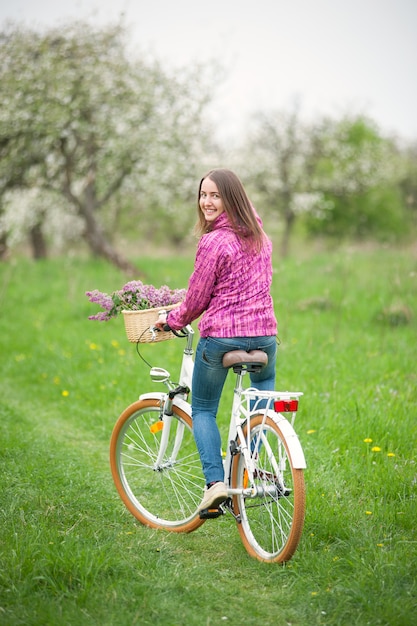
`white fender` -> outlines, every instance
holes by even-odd
[[[173,405],[179,408],[191,417],[191,408],[190,404],[183,399],[176,396],[173,401]],[[166,395],[166,393],[160,392],[150,392],[148,393],[142,394],[139,396],[139,400],[152,399],[158,400],[160,402],[164,402]]]
[[[291,459],[293,467],[299,469],[306,469],[306,463],[303,451],[297,435],[292,425],[285,417],[278,413],[275,413],[270,416],[279,427],[287,443],[288,447],[289,455]]]
[[[187,414],[191,417],[191,405],[186,401],[182,398],[181,398],[177,396],[174,399],[173,404],[184,411]]]
[[[152,399],[158,400],[159,401],[163,401],[165,397],[166,394],[159,392],[150,392],[148,393],[142,394],[139,396],[139,400]]]

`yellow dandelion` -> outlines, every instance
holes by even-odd
[[[381,548],[385,546],[384,545],[383,543],[379,543],[375,545],[378,545],[376,546]]]
[[[315,591],[312,591],[311,594],[312,597],[317,596],[319,592]]]
[[[307,431],[307,434],[312,434],[318,431],[314,430],[316,429],[311,429]]]
[[[372,443],[373,440],[370,438],[365,438],[363,441],[366,443]]]
[[[123,349],[120,349],[118,352],[119,356],[124,356],[126,353],[127,352]]]
[[[92,350],[97,350],[98,348],[97,344],[96,344],[93,342],[92,341],[89,345],[89,348]]]
[[[69,391],[67,390],[63,390],[62,392],[62,396],[64,397],[68,397],[69,395]]]
[[[373,446],[371,449],[372,452],[380,452],[381,450],[382,449],[378,446]]]
[[[111,343],[112,347],[117,348],[119,347],[119,342],[116,340],[112,340]]]
[[[365,510],[365,514],[369,516],[372,515],[372,512],[367,510],[366,512]]]
[[[56,385],[60,384],[60,378],[59,376],[55,376],[53,379],[53,383]]]
[[[391,452],[388,452],[387,455],[389,457],[394,457],[396,456],[395,453]]]

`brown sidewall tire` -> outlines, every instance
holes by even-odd
[[[243,543],[248,553],[253,557],[263,562],[272,562],[283,563],[291,559],[297,548],[303,531],[305,512],[305,486],[303,469],[294,468],[292,464],[291,451],[278,425],[268,416],[266,420],[266,425],[275,430],[277,434],[284,446],[291,466],[291,470],[293,481],[294,512],[290,532],[283,548],[277,555],[266,558],[258,553],[245,534],[245,529],[241,523],[238,523],[238,529]],[[233,459],[232,474],[232,487],[236,487],[238,480],[239,463],[240,453]],[[255,427],[261,424],[263,419],[263,415],[256,415],[251,418],[251,426]],[[240,515],[239,501],[238,496],[233,496],[233,507],[235,515]],[[246,424],[243,429],[244,436],[247,432]]]
[[[153,528],[167,530],[171,532],[191,532],[197,529],[204,523],[205,519],[200,519],[197,510],[194,517],[183,524],[179,524],[176,526],[169,526],[163,523],[159,523],[147,517],[140,511],[136,508],[129,498],[124,488],[119,474],[117,460],[117,449],[119,436],[126,422],[132,415],[140,410],[148,408],[160,408],[160,402],[159,397],[152,399],[138,400],[126,408],[119,417],[113,429],[110,442],[110,464],[112,476],[119,495],[124,504],[131,514],[144,525]],[[179,417],[192,429],[192,422],[189,416],[183,411],[177,407],[174,407],[174,413]]]

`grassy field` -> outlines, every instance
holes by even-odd
[[[101,323],[86,320],[96,310],[83,293],[89,289],[111,291],[126,282],[120,273],[102,262],[68,258],[35,263],[22,259],[0,264],[0,469],[0,625],[23,626],[237,625],[305,626],[332,625],[408,626],[415,623],[417,607],[417,469],[416,465],[417,337],[417,257],[413,251],[383,250],[343,250],[275,261],[274,294],[281,341],[276,388],[304,391],[295,425],[306,454],[307,513],[304,533],[297,554],[286,566],[261,564],[246,554],[233,521],[229,516],[211,521],[190,535],[167,534],[142,527],[124,508],[111,481],[108,459],[109,438],[116,418],[144,390],[152,390],[147,367],[137,356],[135,346],[127,342],[121,320]],[[192,258],[138,259],[148,282],[184,287],[192,267]],[[179,340],[142,347],[146,360],[176,371],[182,345]],[[218,419],[223,431],[227,425],[226,405],[230,404],[232,384],[229,380]]]

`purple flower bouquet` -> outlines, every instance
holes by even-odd
[[[171,290],[168,286],[164,285],[158,289],[151,285],[144,285],[141,280],[127,282],[121,289],[110,294],[104,293],[97,290],[87,291],[86,295],[91,302],[100,305],[103,310],[97,314],[89,316],[89,320],[107,321],[114,317],[116,317],[123,311],[137,311],[157,308],[161,308],[180,303],[184,298],[186,290],[182,289]]]
[[[129,341],[135,343],[150,343],[156,341],[163,341],[174,336],[170,331],[155,332],[152,327],[156,320],[155,309],[164,309],[169,310],[180,303],[184,298],[186,290],[182,289],[172,290],[165,285],[158,289],[151,285],[145,285],[139,280],[129,282],[119,290],[114,292],[110,295],[97,290],[85,292],[91,302],[100,305],[103,311],[89,317],[90,320],[107,321],[122,313],[124,321],[126,333]]]

